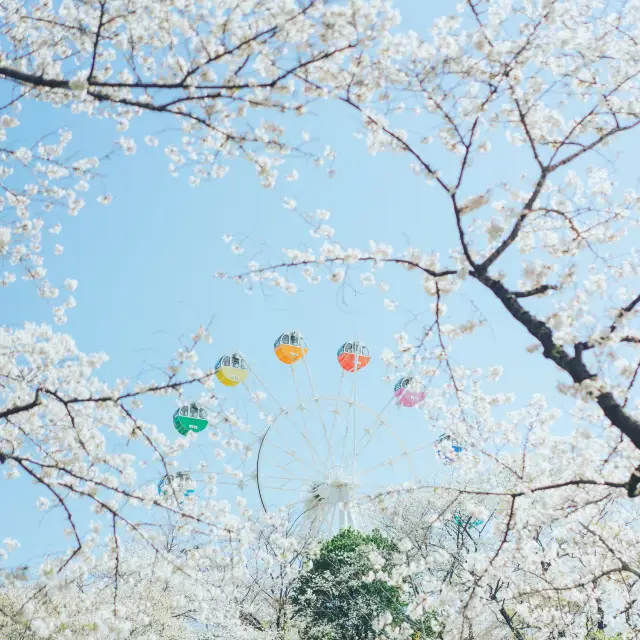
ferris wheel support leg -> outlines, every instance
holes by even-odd
[[[339,513],[339,529],[343,529],[349,526],[349,514],[347,508],[343,507],[338,509]]]
[[[351,528],[355,529],[357,528],[354,514],[350,508],[346,510],[347,516],[347,526],[351,527]]]

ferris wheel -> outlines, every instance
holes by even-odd
[[[463,446],[444,433],[435,443],[426,428],[408,428],[405,412],[422,405],[426,398],[426,389],[420,381],[410,377],[402,377],[377,409],[364,405],[357,387],[367,383],[365,370],[371,359],[368,347],[358,340],[347,341],[337,350],[337,392],[325,395],[319,394],[312,378],[308,346],[301,332],[289,331],[280,335],[274,344],[274,352],[279,361],[289,369],[296,402],[283,405],[239,352],[221,356],[215,367],[215,376],[226,387],[242,387],[258,407],[263,423],[250,444],[254,454],[244,461],[242,478],[235,478],[231,483],[254,491],[260,506],[265,512],[287,510],[292,526],[307,528],[320,535],[332,533],[346,526],[361,527],[362,507],[367,498],[380,493],[392,486],[419,482],[438,460],[446,465],[453,463]],[[173,419],[176,430],[184,435],[191,431],[198,433],[206,428],[208,415],[205,409],[195,402],[175,410]],[[181,493],[193,477],[182,475],[178,488]],[[165,494],[173,479],[167,477],[162,485]]]

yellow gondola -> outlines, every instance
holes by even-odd
[[[308,353],[308,348],[302,334],[296,331],[291,331],[282,334],[274,343],[274,351],[279,360],[285,364],[292,365]]]
[[[218,380],[226,386],[232,387],[244,382],[248,375],[249,371],[248,365],[241,354],[237,353],[229,355],[225,355],[220,358],[215,367],[215,374]]]

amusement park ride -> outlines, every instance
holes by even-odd
[[[412,377],[403,377],[395,385],[393,395],[379,412],[369,408],[357,401],[358,374],[369,364],[371,358],[368,348],[357,340],[346,342],[337,351],[337,360],[342,370],[337,396],[321,396],[316,393],[307,362],[308,346],[302,335],[295,330],[281,334],[273,345],[276,357],[290,369],[297,400],[296,406],[285,407],[280,404],[240,353],[225,354],[216,363],[214,373],[219,382],[228,387],[244,386],[249,390],[247,382],[251,374],[263,394],[276,406],[270,415],[263,406],[266,425],[255,442],[257,453],[247,476],[254,480],[260,504],[266,513],[283,507],[289,510],[292,523],[305,522],[319,532],[331,532],[346,526],[357,526],[357,503],[389,486],[416,479],[412,455],[434,446],[433,442],[407,445],[407,434],[398,433],[382,416],[389,406],[409,408],[422,406],[426,399],[426,387]],[[208,412],[203,406],[193,402],[176,410],[172,418],[176,430],[183,435],[202,432],[208,425]],[[172,495],[188,499],[195,494],[196,483],[190,472],[183,471],[163,477],[158,484],[158,495]],[[452,464],[463,449],[460,443],[443,433],[435,442],[436,455],[446,465]],[[295,376],[299,370],[310,389],[310,396],[301,396],[302,381]],[[343,388],[350,377],[351,389],[345,395]]]

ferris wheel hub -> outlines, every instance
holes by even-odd
[[[317,502],[322,502],[329,506],[344,506],[354,501],[356,496],[357,484],[354,477],[350,475],[340,466],[334,466],[325,476],[323,480],[313,483],[310,488],[310,493],[313,500]]]

